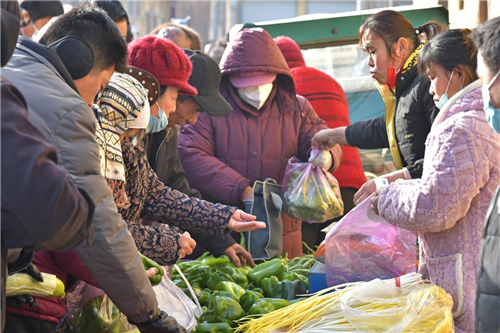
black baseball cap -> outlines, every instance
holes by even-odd
[[[199,51],[183,49],[184,53],[189,57],[192,64],[192,71],[188,81],[190,85],[195,87],[198,91],[198,94],[192,97],[208,114],[215,116],[223,116],[232,111],[232,106],[219,94],[219,87],[221,79],[221,74],[220,69],[217,63],[207,55]]]

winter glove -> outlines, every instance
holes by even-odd
[[[159,310],[156,316],[150,320],[146,322],[138,323],[130,323],[136,325],[141,333],[187,333],[187,331],[178,324],[175,318],[172,317],[163,311]]]
[[[31,263],[23,270],[18,273],[23,273],[27,274],[33,278],[34,279],[40,282],[44,282],[43,278],[41,273],[35,265]]]
[[[33,308],[37,307],[38,305],[35,299],[32,295],[20,295],[16,296],[7,297],[6,300],[7,305],[12,307],[21,305],[28,304]],[[37,281],[42,282],[44,281],[41,273],[35,265],[31,263],[24,269],[17,273],[22,273],[27,274],[31,277]]]
[[[324,168],[325,170],[329,170],[331,169],[333,165],[333,161],[332,154],[327,150],[323,150],[315,148],[312,148],[311,151],[310,155],[309,162],[312,162],[314,166],[318,166]]]
[[[31,307],[34,308],[38,307],[36,300],[33,296],[29,295],[20,295],[16,296],[6,297],[6,302],[7,306],[13,307],[27,304]]]

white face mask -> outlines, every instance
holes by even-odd
[[[258,110],[260,110],[267,100],[273,88],[273,83],[269,83],[264,85],[247,87],[238,89],[238,94],[241,98],[244,101]]]

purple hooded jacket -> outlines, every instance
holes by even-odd
[[[263,180],[269,177],[281,182],[283,178],[288,159],[296,155],[301,161],[306,161],[311,147],[311,139],[319,130],[327,128],[325,122],[321,120],[306,99],[296,94],[293,78],[281,52],[270,35],[261,28],[242,29],[227,47],[220,64],[222,76],[219,93],[231,104],[233,111],[224,117],[216,117],[201,113],[196,124],[184,127],[179,136],[179,154],[190,185],[199,190],[204,196],[229,205],[242,206],[241,196],[246,186],[252,186],[256,180]],[[237,90],[229,81],[229,75],[247,72],[268,72],[277,74],[273,89],[265,104],[258,110],[247,104],[239,97]],[[291,257],[302,254],[300,223],[284,215],[284,250]],[[331,151],[334,162],[333,170],[338,169],[342,156],[341,146],[336,146]],[[295,235],[288,237],[288,233]]]
[[[427,138],[422,177],[418,179],[396,181],[382,190],[378,204],[379,214],[390,223],[409,230],[418,231],[421,239],[421,262],[420,271],[426,279],[441,287],[453,297],[454,304],[453,311],[456,332],[474,332],[474,315],[479,254],[483,223],[487,212],[490,200],[500,182],[500,136],[488,125],[483,108],[480,84],[477,80],[452,97],[439,113]]]

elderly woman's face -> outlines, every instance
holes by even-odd
[[[163,110],[168,119],[169,114],[175,112],[176,108],[176,102],[178,94],[179,89],[176,87],[169,87],[166,92],[162,95],[161,95],[156,104],[151,106],[151,113],[154,117],[159,118],[158,110],[159,111],[158,107]]]

